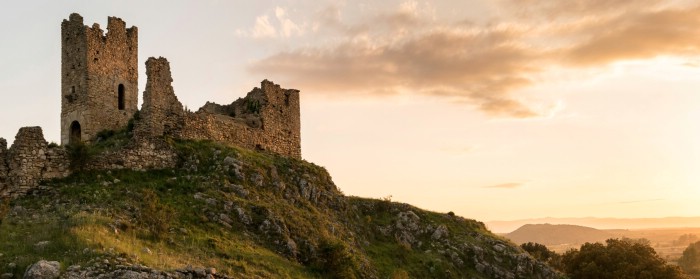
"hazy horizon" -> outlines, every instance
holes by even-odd
[[[60,23],[74,12],[80,13],[89,27],[96,22],[105,30],[108,16],[116,16],[139,29],[139,103],[145,84],[145,59],[160,55],[170,60],[176,95],[188,109],[196,110],[207,101],[228,104],[256,87],[264,79],[301,91],[302,158],[327,168],[340,189],[347,195],[378,198],[387,197],[438,212],[450,212],[480,221],[533,219],[544,217],[655,218],[671,216],[698,216],[697,206],[700,202],[700,74],[700,29],[700,5],[694,2],[649,0],[628,2],[594,0],[565,2],[500,0],[446,1],[257,1],[253,3],[226,1],[77,1],[5,2],[0,10],[0,93],[1,136],[11,143],[20,126],[41,126],[48,141],[60,142]]]

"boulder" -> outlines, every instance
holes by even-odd
[[[59,277],[60,273],[60,263],[56,261],[49,261],[41,260],[29,266],[24,275],[23,279],[55,279]]]

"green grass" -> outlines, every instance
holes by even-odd
[[[383,235],[378,228],[394,225],[398,212],[410,210],[416,213],[424,224],[447,226],[451,243],[477,243],[485,249],[491,249],[474,235],[483,235],[500,241],[479,222],[451,215],[424,211],[408,205],[379,200],[343,196],[334,186],[330,176],[324,168],[308,162],[206,141],[168,140],[180,157],[182,164],[175,169],[146,171],[115,170],[109,171],[81,171],[66,178],[48,182],[50,192],[14,200],[7,208],[9,212],[0,224],[0,274],[10,272],[19,278],[28,265],[40,259],[58,260],[64,268],[74,264],[90,266],[95,258],[108,259],[114,264],[119,257],[129,263],[137,263],[163,270],[179,269],[187,265],[216,268],[219,272],[239,278],[359,278],[376,275],[380,278],[480,278],[467,258],[465,266],[453,266],[449,257],[438,252],[443,246],[434,246],[429,233],[417,236],[424,246],[412,247],[398,243],[392,235]],[[104,136],[102,141],[86,147],[91,154],[113,150],[123,145],[129,133],[124,131]],[[306,200],[301,193],[301,179],[316,191],[326,191],[315,201]],[[265,221],[281,224],[282,236],[275,233],[261,233],[260,226]],[[297,258],[280,249],[287,239],[295,239],[299,254]],[[231,207],[241,208],[250,216],[251,224],[243,224]],[[233,220],[229,227],[212,220],[224,212]],[[237,171],[222,163],[226,157],[234,158],[242,168]],[[247,197],[230,190],[231,185],[239,185],[250,192]],[[250,178],[260,175],[265,183],[259,185]],[[40,250],[34,246],[41,241],[51,242]],[[9,269],[8,263],[15,263],[17,268]]]

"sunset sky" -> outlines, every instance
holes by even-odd
[[[700,215],[700,5],[697,1],[519,0],[395,1],[54,1],[0,1],[0,136],[11,142],[20,126],[42,126],[47,140],[59,142],[60,100],[60,22],[74,12],[82,14],[86,26],[96,22],[106,29],[107,16],[117,16],[139,28],[139,93],[145,88],[145,60],[152,56],[164,56],[171,62],[175,92],[184,105],[195,111],[207,101],[227,104],[244,95],[264,79],[301,91],[302,153],[304,159],[326,167],[344,194],[375,198],[386,197],[436,211],[454,213],[483,221],[546,217],[655,217]]]

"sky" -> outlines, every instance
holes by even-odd
[[[116,16],[139,28],[139,93],[145,88],[145,59],[162,55],[170,61],[176,95],[183,104],[194,111],[208,101],[224,104],[243,96],[264,79],[301,91],[302,158],[326,167],[345,195],[386,198],[440,212],[452,212],[481,221],[552,217],[607,217],[628,218],[700,215],[700,15],[700,5],[695,1],[520,0],[358,1],[220,1],[132,1],[14,1],[0,0],[0,136],[11,142],[21,126],[41,126],[48,141],[60,142],[60,23],[75,11],[83,16],[86,26],[96,22],[106,29],[107,16]]]

